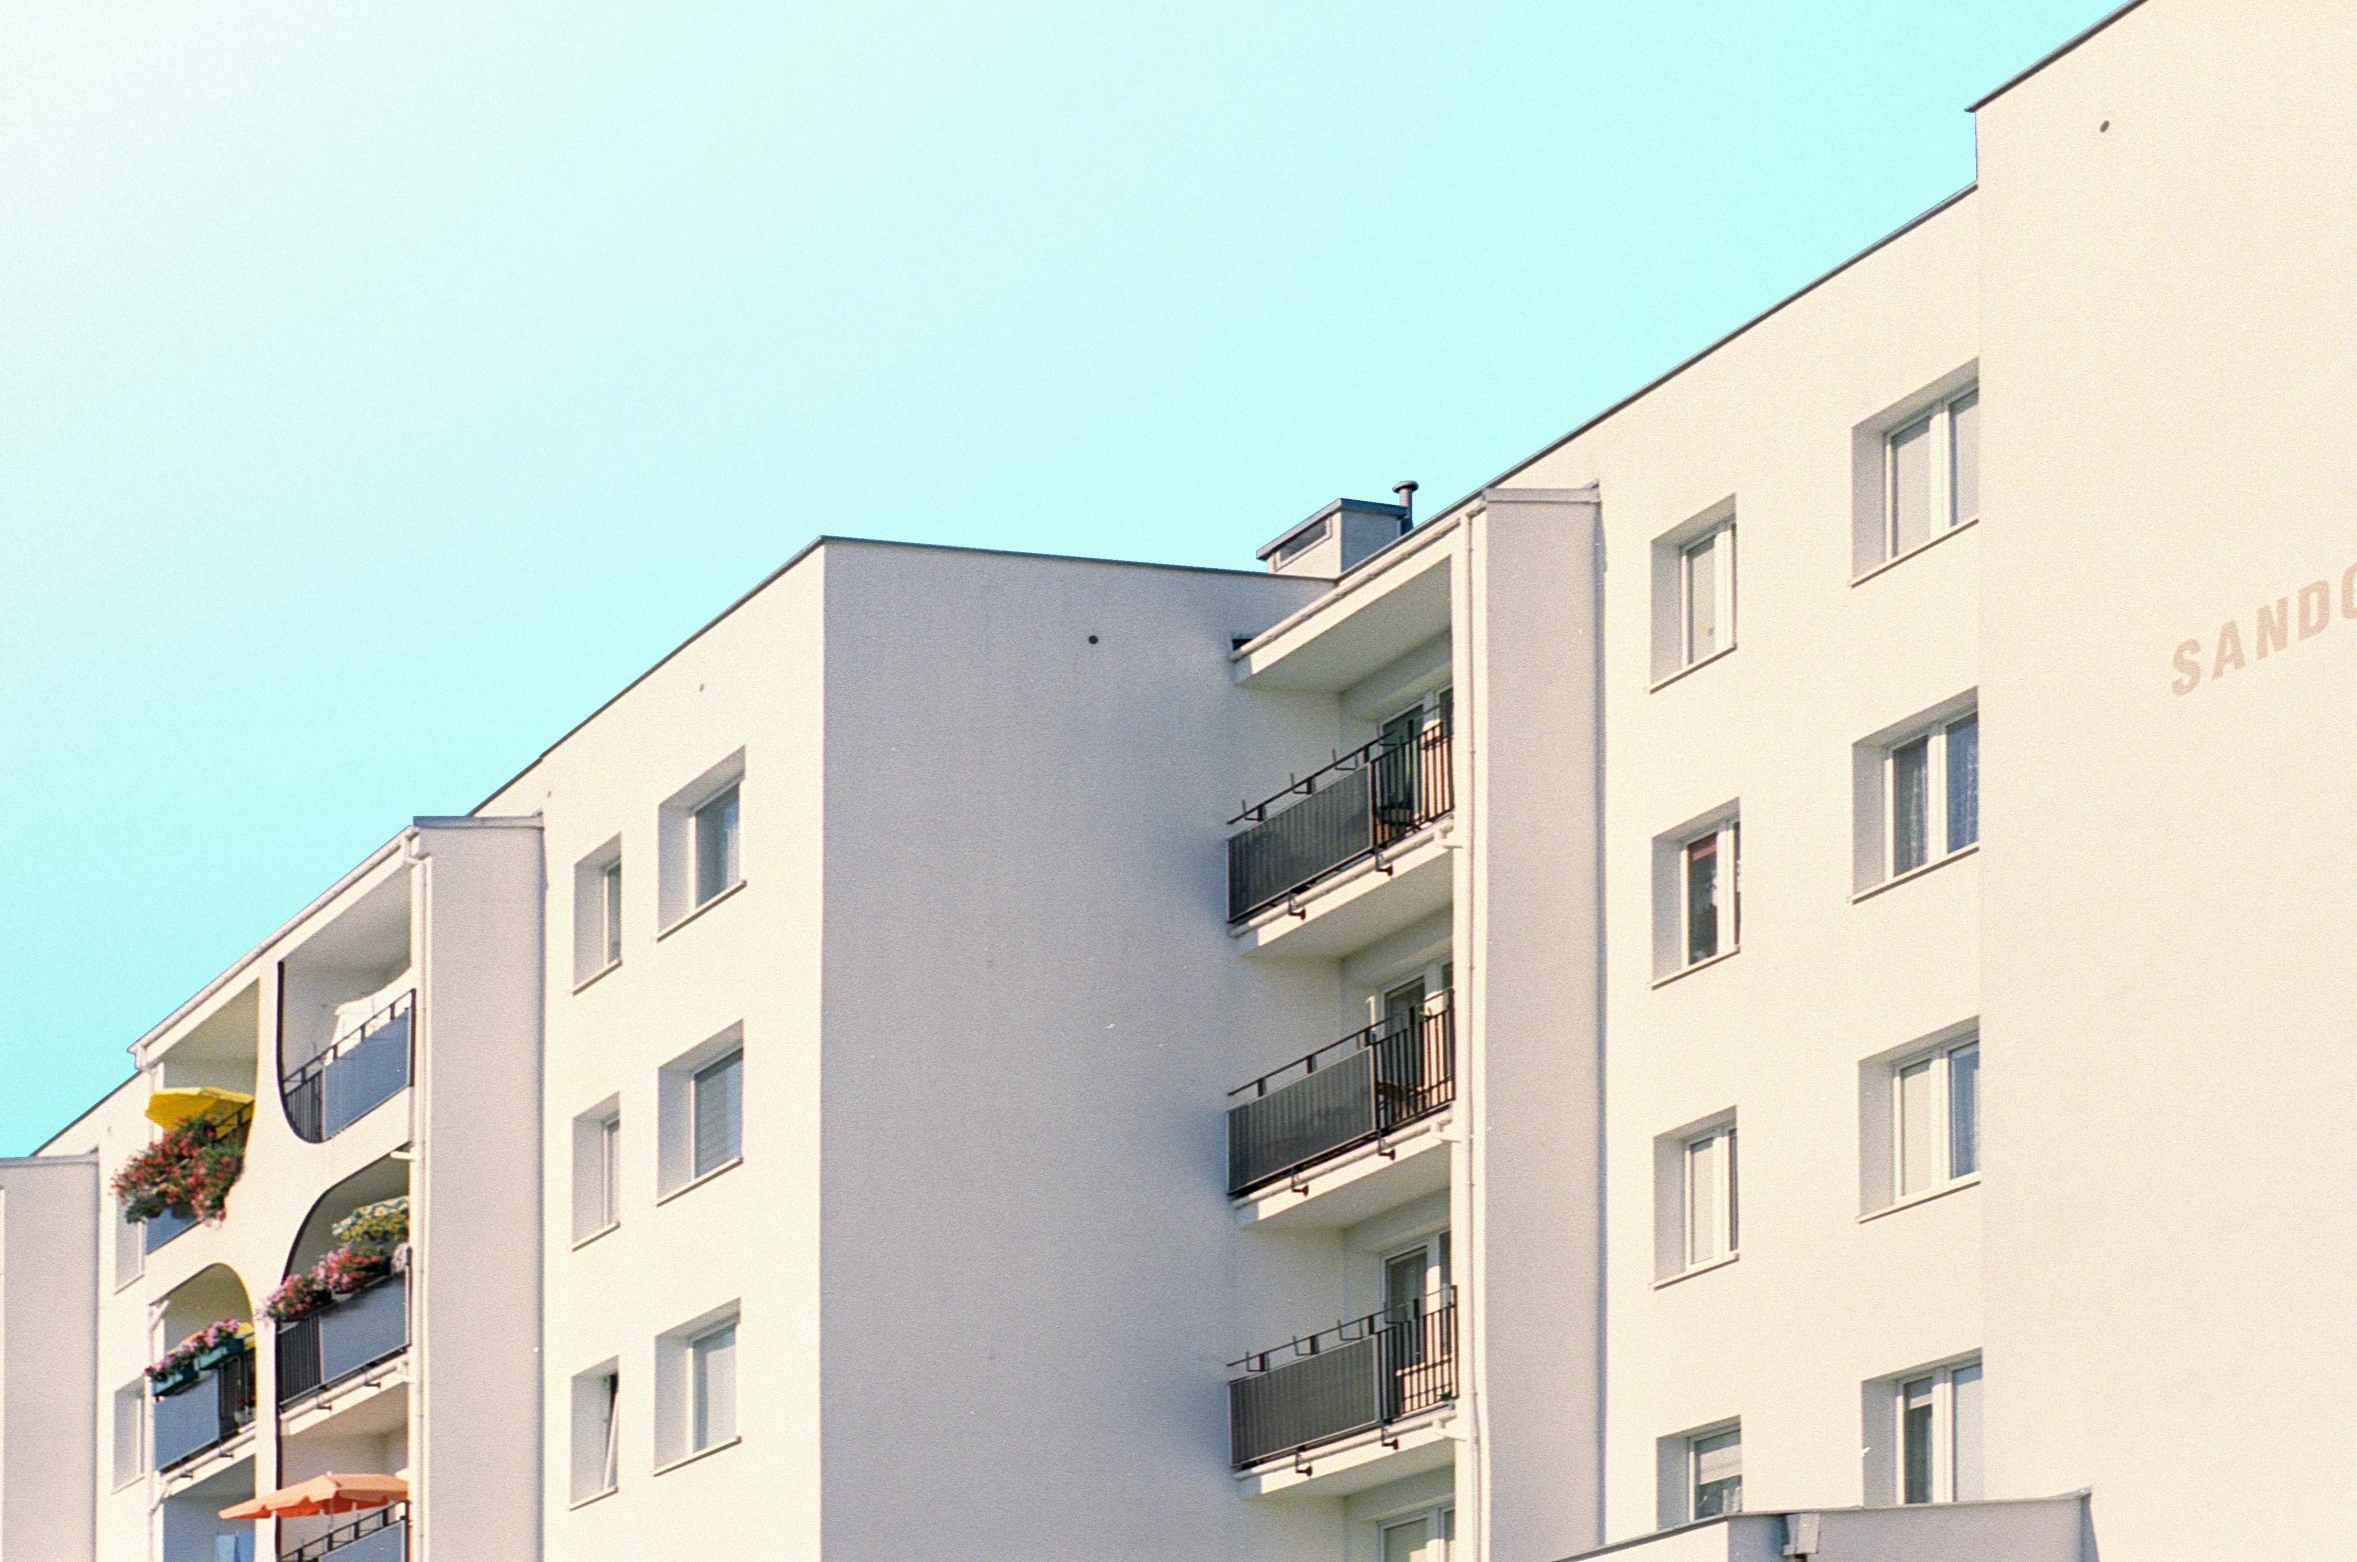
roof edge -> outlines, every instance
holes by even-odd
[[[1969,105],[1966,112],[1976,113],[1984,106],[2077,49],[2144,4],[2147,0],[2128,0],[2124,4],[2077,34]]]

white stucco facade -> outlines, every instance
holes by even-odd
[[[2146,0],[1978,105],[1981,182],[1612,410],[1435,515],[1349,500],[1275,536],[1262,571],[1222,571],[821,538],[463,817],[418,819],[133,1047],[134,1078],[0,1178],[0,1560],[365,1562],[676,1555],[864,1561],[982,1554],[1296,1562],[1555,1562],[1574,1556],[2163,1562],[2185,1553],[2250,1559],[2334,1553],[2315,1503],[2352,1421],[2326,1369],[2357,1319],[2332,1159],[2352,1096],[2337,883],[2354,855],[2340,756],[2357,704],[2357,558],[2337,376],[2354,357],[2357,17],[2315,0]],[[242,1173],[218,1222],[125,1226],[107,1185],[152,1138],[151,1097],[205,1086],[254,1098]],[[284,1330],[257,1312],[266,1292],[328,1253],[335,1220],[399,1196],[410,1224],[392,1277]],[[404,1477],[405,1521],[238,1523],[221,1507],[327,1472]],[[254,1320],[251,1411],[189,1431],[238,1368],[151,1392],[141,1369],[199,1327]]]

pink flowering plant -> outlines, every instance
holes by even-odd
[[[330,1250],[306,1273],[291,1274],[263,1300],[264,1314],[279,1322],[292,1322],[319,1312],[339,1296],[348,1295],[384,1279],[392,1272],[394,1251],[407,1237],[407,1199],[397,1198],[360,1207],[330,1228],[340,1245]]]
[[[328,1304],[330,1297],[328,1290],[308,1272],[299,1272],[289,1276],[264,1298],[262,1310],[266,1316],[280,1323],[293,1322],[315,1313]]]
[[[391,1271],[390,1252],[365,1251],[348,1245],[333,1250],[323,1257],[312,1272],[311,1279],[331,1294],[343,1295],[358,1291],[386,1277]]]
[[[122,1203],[124,1220],[134,1222],[153,1219],[169,1212],[214,1222],[225,1216],[227,1195],[241,1174],[246,1137],[246,1118],[239,1116],[202,1115],[183,1120],[126,1162],[112,1180],[111,1190]]]
[[[210,1324],[190,1336],[146,1369],[146,1377],[159,1393],[169,1392],[171,1387],[193,1382],[199,1370],[198,1359],[210,1352],[251,1348],[251,1324],[240,1319],[223,1319]]]

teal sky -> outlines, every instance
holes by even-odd
[[[0,1054],[0,1154],[27,1151],[127,1074],[126,1045],[415,814],[466,811],[565,729],[820,531],[1251,568],[1254,548],[1328,499],[1419,478],[1428,510],[1463,493],[1972,179],[1970,101],[2108,11],[2115,0],[1670,0],[1509,4],[1031,3],[305,4],[19,0],[0,10]]]

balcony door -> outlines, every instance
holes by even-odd
[[[1431,789],[1425,774],[1429,744],[1424,735],[1428,729],[1446,729],[1451,714],[1451,690],[1442,687],[1381,724],[1373,791],[1379,846],[1413,833],[1427,817],[1426,795]]]
[[[1453,1535],[1453,1508],[1444,1508],[1382,1526],[1381,1562],[1445,1562]]]

